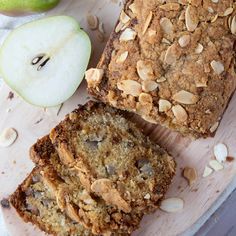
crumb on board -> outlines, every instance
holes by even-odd
[[[14,93],[11,91],[10,91],[7,98],[8,100],[12,100],[14,97]]]
[[[10,204],[8,199],[7,198],[3,198],[0,202],[0,203],[2,207],[2,208],[9,209],[10,208]]]

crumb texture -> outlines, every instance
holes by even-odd
[[[198,137],[213,136],[236,86],[235,65],[235,53],[236,17],[235,2],[231,0],[212,1],[208,0],[195,0],[191,1],[181,0],[159,1],[131,0],[126,2],[124,9],[121,13],[119,21],[109,41],[98,66],[99,71],[87,73],[88,91],[97,98],[118,108],[136,112],[149,122],[161,124],[187,135]]]
[[[51,131],[50,137],[58,152],[61,160],[66,165],[75,168],[82,184],[88,192],[92,192],[103,198],[107,204],[115,206],[123,212],[128,213],[135,209],[141,212],[150,212],[157,208],[159,201],[165,193],[170,183],[175,172],[175,163],[172,158],[164,150],[144,136],[134,123],[129,120],[124,113],[103,104],[91,102],[68,115],[67,118]],[[149,199],[145,199],[146,195],[150,195]]]

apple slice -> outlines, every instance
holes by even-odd
[[[46,107],[55,106],[62,103],[72,96],[80,84],[84,76],[89,60],[91,52],[91,43],[89,38],[85,32],[81,30],[76,20],[67,16],[55,16],[28,23],[12,31],[6,39],[0,51],[0,72],[5,82],[23,98],[30,103],[37,106]]]

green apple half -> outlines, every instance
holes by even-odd
[[[89,60],[91,53],[91,43],[89,38],[85,32],[81,30],[76,20],[67,16],[55,16],[28,23],[16,29],[9,34],[0,50],[0,72],[5,82],[25,100],[34,105],[44,107],[49,107],[58,105],[62,103],[72,96],[80,84],[84,76]]]
[[[56,6],[59,2],[61,0],[0,0],[0,12],[7,15],[15,16],[27,14],[29,13],[40,12],[46,11],[51,9]]]

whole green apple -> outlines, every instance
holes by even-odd
[[[6,15],[13,16],[17,16],[40,12],[47,11],[51,9],[56,6],[59,2],[61,0],[0,0],[0,12]]]

